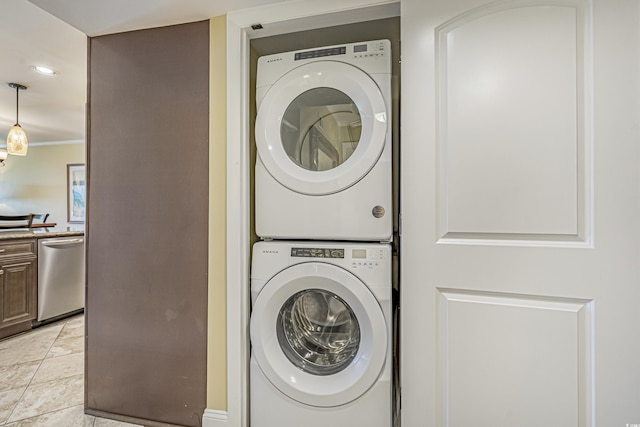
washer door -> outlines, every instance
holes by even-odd
[[[384,99],[376,83],[365,72],[351,65],[334,61],[318,61],[297,67],[283,76],[269,89],[260,105],[256,121],[256,142],[259,156],[268,171],[279,183],[293,191],[310,195],[323,195],[338,192],[355,184],[370,171],[379,158],[385,144],[388,125],[388,116]]]
[[[251,316],[250,329],[253,354],[260,368],[271,383],[284,394],[297,401],[307,405],[323,407],[339,406],[355,400],[363,394],[375,383],[383,368],[387,352],[388,340],[385,319],[377,300],[362,281],[342,268],[325,263],[311,262],[292,266],[280,272],[267,283],[256,299]]]

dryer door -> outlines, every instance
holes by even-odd
[[[292,266],[280,272],[269,281],[258,295],[252,312],[250,328],[253,354],[260,368],[272,384],[283,393],[293,399],[307,405],[322,407],[338,406],[353,401],[363,394],[375,383],[383,368],[389,343],[384,315],[376,299],[363,282],[342,268],[325,263],[311,262]]]
[[[349,64],[333,61],[319,61],[300,66],[285,74],[269,89],[260,105],[256,121],[256,142],[259,156],[269,173],[281,184],[291,190],[308,195],[322,195],[338,192],[355,184],[374,166],[383,150],[389,124],[389,116],[383,96],[375,81],[363,71]]]

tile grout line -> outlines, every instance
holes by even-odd
[[[37,367],[26,385],[24,389],[5,420],[0,423],[0,427],[5,427],[18,423],[22,423],[37,419],[43,416],[78,406],[81,406],[85,424],[86,427],[95,427],[98,422],[98,417],[88,415],[84,413],[84,404],[66,406],[25,418],[10,421],[18,406],[24,399],[26,391],[34,384],[33,381],[46,360],[68,355],[75,354],[72,350],[72,353],[48,357],[53,347],[62,340],[61,336],[64,330],[70,322],[76,320],[76,316],[59,321],[62,326],[59,332],[53,339],[42,358],[31,361],[37,363]],[[84,354],[84,347],[80,353]],[[91,418],[88,421],[86,418],[87,416]],[[86,333],[81,336],[84,338]],[[80,375],[84,376],[84,373]]]
[[[39,362],[38,366],[33,375],[25,387],[25,388],[19,398],[14,405],[13,408],[6,419],[4,425],[2,426],[6,426],[9,422],[19,404],[24,397],[25,394],[43,363],[46,358],[47,354],[51,351],[51,349],[60,336],[61,333],[68,321],[67,319],[62,323],[62,327],[59,332],[54,339],[42,358]],[[24,419],[11,421],[11,423],[17,422],[34,417],[30,417]]]

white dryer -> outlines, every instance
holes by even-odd
[[[391,48],[389,40],[379,40],[262,56],[258,61],[256,90],[257,112],[255,135],[258,155],[255,170],[255,198],[256,232],[262,239],[304,239],[329,240],[390,241],[393,233],[392,212]]]
[[[251,343],[250,382],[251,427],[292,426],[319,427],[388,427],[392,425],[392,319],[391,248],[388,244],[359,243],[271,241],[256,243],[253,248],[251,290],[253,306],[250,324]]]

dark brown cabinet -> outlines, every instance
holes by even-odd
[[[0,243],[0,339],[24,331],[31,329],[32,322],[37,316],[37,270],[36,239],[18,240]]]

